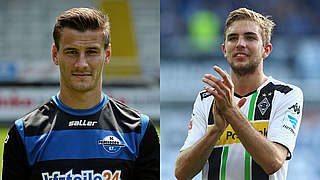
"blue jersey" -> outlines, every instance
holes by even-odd
[[[148,117],[129,107],[103,94],[101,102],[91,109],[81,110],[72,109],[66,106],[55,95],[47,102],[16,121],[10,130],[7,137],[4,149],[3,168],[3,180],[103,180],[148,179],[160,179],[160,162],[159,158],[160,154],[159,138],[155,129]]]

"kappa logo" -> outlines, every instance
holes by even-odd
[[[103,140],[99,140],[98,143],[98,144],[102,145],[105,150],[110,153],[114,153],[118,152],[121,148],[125,146],[124,144],[121,144],[121,142],[117,137],[113,136],[106,136]]]
[[[300,105],[299,107],[298,103],[295,104],[288,108],[289,109],[293,109],[294,112],[298,114],[300,114]]]
[[[73,170],[71,168],[71,170],[64,174],[63,174],[59,171],[54,171],[51,176],[48,172],[42,173],[42,179],[45,180],[120,180],[121,172],[121,170],[117,170],[113,173],[109,170],[104,170],[101,174],[99,173],[94,173],[94,170],[83,170],[82,169],[81,174],[73,174]]]

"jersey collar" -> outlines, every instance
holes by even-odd
[[[72,115],[79,116],[85,116],[97,113],[98,111],[102,110],[102,109],[105,105],[107,101],[107,95],[102,92],[103,97],[102,98],[102,99],[98,104],[91,108],[87,109],[74,109],[67,106],[62,103],[58,97],[59,92],[54,96],[51,98],[58,107],[61,110]]]
[[[241,99],[241,98],[250,96],[251,95],[257,91],[260,91],[262,87],[263,87],[268,84],[268,83],[272,81],[273,77],[272,79],[272,76],[268,76],[266,81],[258,87],[258,89],[251,92],[243,96],[237,95],[239,94],[234,93],[234,97],[235,96]]]

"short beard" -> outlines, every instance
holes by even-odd
[[[251,62],[247,65],[244,67],[239,67],[241,68],[236,67],[231,63],[228,64],[230,65],[232,70],[237,76],[241,77],[249,75],[254,73],[256,70],[259,64],[259,62],[258,62],[254,61],[256,62]]]

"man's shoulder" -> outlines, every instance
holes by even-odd
[[[115,108],[119,110],[121,110],[135,114],[140,114],[140,111],[136,109],[129,106],[123,102],[121,102],[121,101],[111,97],[108,97],[107,105],[105,106],[110,106],[111,108]]]
[[[50,112],[57,109],[57,107],[53,101],[51,100],[53,99],[50,99],[45,102],[39,105],[32,110],[27,113],[20,118],[21,119],[23,119],[25,121],[29,121],[35,118],[41,118],[43,116],[49,116]]]
[[[302,93],[302,90],[297,86],[287,82],[278,80],[271,77],[269,77],[269,83],[268,83],[262,88],[265,89],[271,89],[275,91],[277,91],[285,95],[289,94],[291,92],[295,92]]]
[[[113,123],[112,127],[113,126],[118,128],[115,129],[123,131],[124,132],[141,132],[141,129],[144,125],[149,123],[149,117],[141,113],[137,110],[116,99],[109,97],[106,105],[102,112],[107,119],[108,119],[108,123]]]
[[[43,134],[42,130],[45,130],[47,126],[51,124],[53,117],[54,112],[57,110],[57,107],[51,99],[50,99],[35,108],[17,120],[16,119],[15,125],[20,124],[20,126],[23,126],[24,131],[25,135],[34,135]]]

